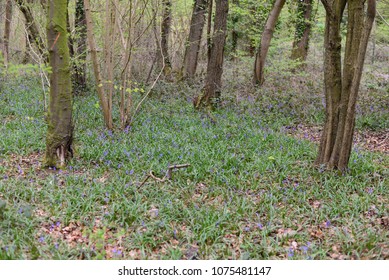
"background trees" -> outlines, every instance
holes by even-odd
[[[99,1],[69,0],[67,9],[71,68],[73,85],[77,93],[87,93],[89,85],[94,84],[99,97],[96,107],[101,108],[103,123],[108,130],[125,129],[132,124],[142,105],[153,92],[153,88],[172,82],[181,82],[181,78],[189,78],[191,86],[197,87],[197,93],[191,95],[197,108],[202,107],[211,108],[222,99],[223,66],[227,58],[234,58],[236,63],[226,64],[235,71],[232,81],[245,77],[244,71],[238,72],[240,65],[255,64],[253,81],[261,86],[264,81],[264,66],[268,54],[272,59],[268,64],[272,71],[279,71],[279,79],[272,78],[270,82],[275,86],[294,69],[299,72],[295,65],[301,65],[284,57],[302,61],[307,60],[309,39],[313,31],[315,38],[314,61],[321,61],[321,32],[325,32],[325,82],[327,119],[332,125],[326,124],[324,128],[334,127],[324,134],[317,163],[327,163],[332,156],[329,166],[344,169],[347,163],[340,167],[335,163],[342,153],[346,159],[348,153],[333,151],[332,145],[345,146],[344,150],[350,150],[349,144],[342,144],[346,134],[352,134],[353,124],[337,125],[338,119],[352,118],[353,108],[354,97],[341,97],[344,92],[357,92],[363,61],[361,52],[358,59],[347,48],[350,41],[359,44],[355,39],[346,39],[345,63],[340,77],[340,54],[336,53],[346,33],[342,21],[328,12],[331,1],[318,6],[317,18],[313,21],[313,0],[307,0],[295,2],[242,0],[229,3],[200,0],[192,1],[145,0],[124,2],[115,0]],[[49,87],[44,65],[49,47],[46,43],[45,35],[41,27],[46,25],[46,5],[44,1],[10,1],[5,1],[2,7],[4,11],[1,24],[3,62],[32,62],[39,65],[43,88]],[[377,21],[375,40],[385,41],[383,31],[387,26],[384,11]],[[238,85],[245,94],[261,95],[261,89]],[[350,21],[347,28],[347,33],[364,35],[350,29],[360,22]],[[372,58],[384,52],[379,48],[373,47]],[[324,26],[324,15],[327,25],[332,24],[331,30]],[[269,44],[272,37],[276,40],[274,45]],[[165,76],[169,78],[160,83],[160,78]],[[351,108],[346,113],[339,108]],[[347,15],[343,21],[354,18]],[[89,48],[85,47],[88,36]],[[227,3],[230,7],[227,18]],[[15,9],[9,9],[13,3]],[[355,66],[358,70],[349,70]],[[340,1],[345,6],[347,1]],[[289,9],[282,9],[286,4]],[[279,65],[274,63],[279,58]]]

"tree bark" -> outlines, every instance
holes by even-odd
[[[202,93],[195,100],[195,108],[208,107],[214,107],[219,103],[221,87],[221,79],[223,71],[224,51],[225,42],[227,31],[228,2],[228,0],[216,0],[216,9],[214,26],[214,30],[212,38],[212,44],[210,52],[210,58],[208,62],[207,69],[207,74],[204,88]]]
[[[309,46],[309,40],[311,31],[311,27],[313,4],[313,0],[303,0],[298,2],[297,13],[297,20],[296,27],[295,36],[292,49],[291,59],[300,61],[305,62],[307,57]]]
[[[27,1],[25,0],[15,0],[16,4],[17,3],[20,10],[23,14],[25,18],[26,22],[25,24],[27,32],[27,38],[30,42],[36,46],[39,53],[45,62],[49,61],[48,60],[47,54],[46,52],[46,48],[41,35],[40,34],[31,10]],[[64,10],[67,11],[67,9]]]
[[[235,15],[233,12],[233,15],[231,17],[232,28],[231,33],[231,53],[234,59],[237,55],[237,50],[239,34],[236,28],[236,26],[239,20],[239,16],[235,13]],[[232,3],[235,6],[239,6],[239,0],[233,0]]]
[[[282,9],[285,3],[285,0],[275,0],[273,7],[269,15],[265,25],[263,33],[262,33],[260,45],[256,55],[254,66],[254,85],[259,85],[259,86],[263,85],[264,81],[264,67],[271,40],[274,32],[275,26],[277,22]]]
[[[49,52],[49,61],[52,71],[50,78],[50,99],[48,111],[48,126],[46,142],[45,165],[51,167],[64,167],[65,161],[73,156],[72,146],[73,134],[72,111],[72,93],[69,63],[70,59],[69,54],[67,34],[67,23],[66,14],[62,11],[66,11],[67,5],[67,0],[50,0],[49,3],[47,33]]]
[[[116,9],[112,1],[106,1],[106,15],[104,33],[104,69],[103,73],[105,82],[103,84],[104,91],[106,95],[108,111],[112,113],[112,101],[114,89],[114,55],[116,23]]]
[[[4,28],[3,47],[3,53],[4,65],[8,65],[9,55],[9,45],[11,30],[12,14],[13,14],[12,10],[13,6],[12,4],[12,0],[7,0],[6,4],[5,13],[5,24]]]
[[[198,61],[198,57],[203,30],[205,23],[207,10],[208,0],[195,0],[190,26],[189,36],[187,42],[184,58],[183,67],[183,77],[187,79],[193,79],[195,75],[197,67]]]
[[[171,26],[171,0],[164,0],[162,1],[163,11],[163,15],[161,29],[161,50],[163,62],[163,72],[165,76],[170,74],[171,72],[171,63],[168,50],[169,50],[169,38]]]
[[[87,38],[89,43],[91,58],[93,66],[95,79],[96,87],[98,94],[99,100],[103,115],[104,122],[107,129],[112,130],[113,128],[113,123],[111,111],[109,109],[108,102],[105,94],[103,88],[103,82],[99,65],[97,57],[97,52],[93,32],[93,24],[91,15],[90,6],[89,0],[84,0],[85,16],[86,20],[87,34]]]
[[[324,71],[324,77],[326,101],[326,120],[323,131],[316,164],[323,164],[331,169],[337,169],[343,171],[347,169],[352,146],[355,122],[355,109],[368,41],[374,20],[375,16],[376,4],[376,0],[344,0],[340,1],[330,0],[321,0],[326,10],[325,54]],[[341,43],[340,24],[346,4],[348,8],[348,16],[346,42],[343,64],[343,73],[341,65]],[[367,3],[367,12],[365,13],[366,1]]]
[[[213,8],[213,4],[214,0],[209,0],[208,4],[208,8],[207,27],[207,53],[208,63],[209,61],[211,56],[212,42],[211,34],[212,28],[212,20]]]

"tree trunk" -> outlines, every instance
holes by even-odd
[[[239,15],[238,15],[235,13],[233,13],[231,17],[232,28],[231,33],[231,53],[234,59],[235,58],[237,57],[237,49],[239,34],[236,28],[236,26],[239,20]],[[239,0],[233,0],[232,3],[235,6],[239,7]]]
[[[202,93],[195,100],[195,108],[208,107],[213,107],[219,103],[221,87],[221,79],[223,71],[224,49],[227,30],[228,2],[228,0],[216,0],[216,10],[214,26],[214,32],[212,38],[212,44],[210,54],[210,58],[208,62],[207,69],[207,75],[204,88]]]
[[[75,54],[74,44],[74,40],[72,35],[71,32],[71,27],[69,15],[69,0],[67,0],[67,33],[69,34],[68,38],[69,52],[71,58],[73,58]]]
[[[213,4],[214,0],[209,0],[208,5],[208,9],[207,28],[207,53],[208,63],[209,61],[211,56],[212,42],[211,34],[212,28],[212,20],[213,8]]]
[[[295,36],[292,50],[291,59],[301,61],[305,63],[309,47],[309,41],[311,29],[312,14],[313,6],[313,0],[303,0],[298,2],[297,15],[297,21],[296,25]]]
[[[33,44],[36,46],[39,53],[45,62],[49,61],[48,60],[47,54],[45,50],[46,50],[46,48],[42,38],[39,32],[39,30],[36,24],[31,10],[29,6],[28,7],[29,3],[25,0],[16,0],[16,4],[17,3],[20,10],[23,14],[25,18],[26,22],[27,38],[31,44]],[[67,12],[67,9],[63,10]]]
[[[116,23],[116,9],[112,1],[106,1],[106,15],[104,33],[104,70],[103,68],[104,80],[103,86],[107,99],[107,104],[109,112],[112,112],[112,100],[114,89],[114,55]]]
[[[86,21],[83,0],[76,0],[75,22],[76,28],[76,33],[77,35],[75,40],[76,44],[75,54],[77,58],[74,65],[74,75],[73,79],[75,87],[75,93],[81,92],[85,91],[86,87],[86,56],[87,52],[86,43]]]
[[[104,122],[107,129],[112,130],[113,128],[112,112],[109,109],[108,102],[105,94],[103,88],[103,82],[99,65],[97,57],[97,52],[94,40],[93,26],[90,8],[89,0],[84,0],[85,16],[86,20],[87,34],[87,38],[89,43],[91,58],[93,66],[95,79],[96,87],[98,94],[99,100],[103,115]]]
[[[185,51],[183,66],[183,77],[189,79],[193,79],[195,75],[197,67],[198,61],[198,57],[203,30],[205,23],[207,10],[208,0],[195,0],[190,26],[189,35]]]
[[[170,75],[171,71],[171,63],[168,50],[169,50],[169,38],[171,26],[171,0],[164,0],[162,1],[163,9],[163,15],[161,29],[161,50],[163,62],[163,72],[165,76]]]
[[[66,14],[67,0],[50,0],[49,3],[47,33],[49,52],[49,61],[52,72],[50,76],[50,99],[48,111],[48,126],[46,144],[45,165],[52,167],[61,167],[65,165],[65,161],[73,156],[72,145],[73,135],[72,112],[72,93],[69,63],[69,54],[67,34],[67,23]]]
[[[316,164],[323,164],[331,169],[335,168],[343,171],[347,169],[352,147],[355,119],[355,109],[368,41],[372,26],[374,21],[376,4],[375,0],[344,0],[340,1],[330,0],[321,0],[326,10],[325,54],[324,71],[324,77],[326,101],[326,120],[321,139],[318,156],[316,160]],[[346,4],[348,8],[348,16],[345,52],[343,63],[343,74],[341,64],[341,43],[340,24]],[[367,12],[365,13],[365,4],[367,1]]]
[[[9,57],[9,45],[11,30],[12,14],[12,0],[7,0],[6,4],[5,13],[5,22],[3,42],[3,53],[4,65],[8,65]]]
[[[278,18],[285,3],[285,0],[276,0],[270,13],[268,17],[262,34],[259,48],[257,52],[255,61],[254,66],[254,85],[263,85],[264,81],[264,67],[266,59],[270,44]]]

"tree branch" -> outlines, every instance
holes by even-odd
[[[329,0],[321,0],[322,3],[325,9],[327,14],[332,15],[333,12],[331,7],[328,1]]]

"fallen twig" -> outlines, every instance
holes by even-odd
[[[146,182],[149,178],[153,178],[155,181],[160,182],[164,182],[167,180],[171,180],[172,178],[172,171],[176,169],[178,169],[185,168],[190,166],[190,164],[178,164],[176,165],[172,165],[168,167],[164,177],[162,178],[160,178],[154,175],[153,171],[150,171],[150,172],[143,181],[140,185],[139,187],[142,187]]]

